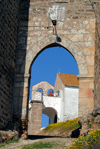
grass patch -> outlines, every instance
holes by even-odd
[[[93,117],[92,120],[93,123],[95,121],[95,117]]]
[[[100,129],[98,130],[96,130],[89,133],[86,137],[82,136],[75,140],[75,141],[69,148],[67,147],[66,149],[100,149]]]
[[[92,126],[92,124],[88,124],[90,125],[87,127],[91,128]]]
[[[8,141],[5,142],[0,144],[0,148],[3,147],[8,144],[13,143],[19,142],[19,140],[14,138],[12,140],[8,142]]]
[[[47,148],[51,148],[59,145],[58,144],[58,143],[53,141],[51,142],[35,142],[34,144],[30,145],[26,145],[21,149],[34,149]]]
[[[67,122],[61,122],[53,124],[49,124],[44,130],[45,131],[49,130],[52,131],[58,128],[59,128],[63,131],[67,131],[75,129],[79,127],[78,120],[78,118],[75,119],[66,121]]]

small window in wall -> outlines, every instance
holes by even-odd
[[[41,120],[41,128],[46,127],[49,123],[49,117],[47,115],[43,114],[42,113]]]
[[[41,88],[37,89],[37,90],[39,93],[40,91],[43,96],[43,90]]]
[[[54,96],[53,91],[54,90],[50,89],[48,91],[48,96]]]

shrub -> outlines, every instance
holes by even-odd
[[[89,133],[86,137],[82,136],[75,140],[75,142],[68,148],[71,149],[100,149],[100,129],[98,130],[96,130]]]

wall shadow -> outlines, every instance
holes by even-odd
[[[21,131],[22,129],[22,128],[19,127],[23,127],[23,131],[27,129],[28,111],[28,96],[24,94],[27,94],[28,86],[26,87],[26,91],[24,87],[24,82],[27,81],[28,77],[23,75],[25,74],[25,72],[26,56],[27,44],[28,28],[29,14],[30,0],[20,0],[19,9],[19,13],[18,20],[19,18],[18,25],[17,43],[16,52],[16,57],[15,74],[14,90],[13,103],[13,119],[14,127],[13,129]],[[27,111],[24,111],[26,110],[21,107],[26,104],[26,99],[27,101]],[[25,117],[22,118],[23,112],[25,116]],[[16,124],[19,123],[19,125]],[[29,90],[28,93],[29,95]]]

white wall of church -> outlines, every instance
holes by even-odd
[[[61,120],[61,101],[62,101],[60,97],[48,96],[43,96],[43,109],[47,108],[48,107],[54,108],[57,112],[57,122],[60,122]]]
[[[75,87],[65,87],[64,92],[64,117],[63,121],[70,120],[78,117],[78,100],[79,88]]]
[[[50,123],[53,123],[54,121],[55,114],[57,113],[57,122],[62,122],[64,121],[73,119],[78,117],[78,100],[79,88],[77,87],[65,87],[64,90],[59,90],[60,92],[59,91],[59,95],[58,97],[54,96],[41,96],[41,93],[40,92],[36,92],[33,97],[32,100],[36,100],[39,101],[39,100],[43,101],[43,104],[42,109],[45,115],[46,114],[50,119]],[[31,110],[31,104],[30,102],[29,107]]]

